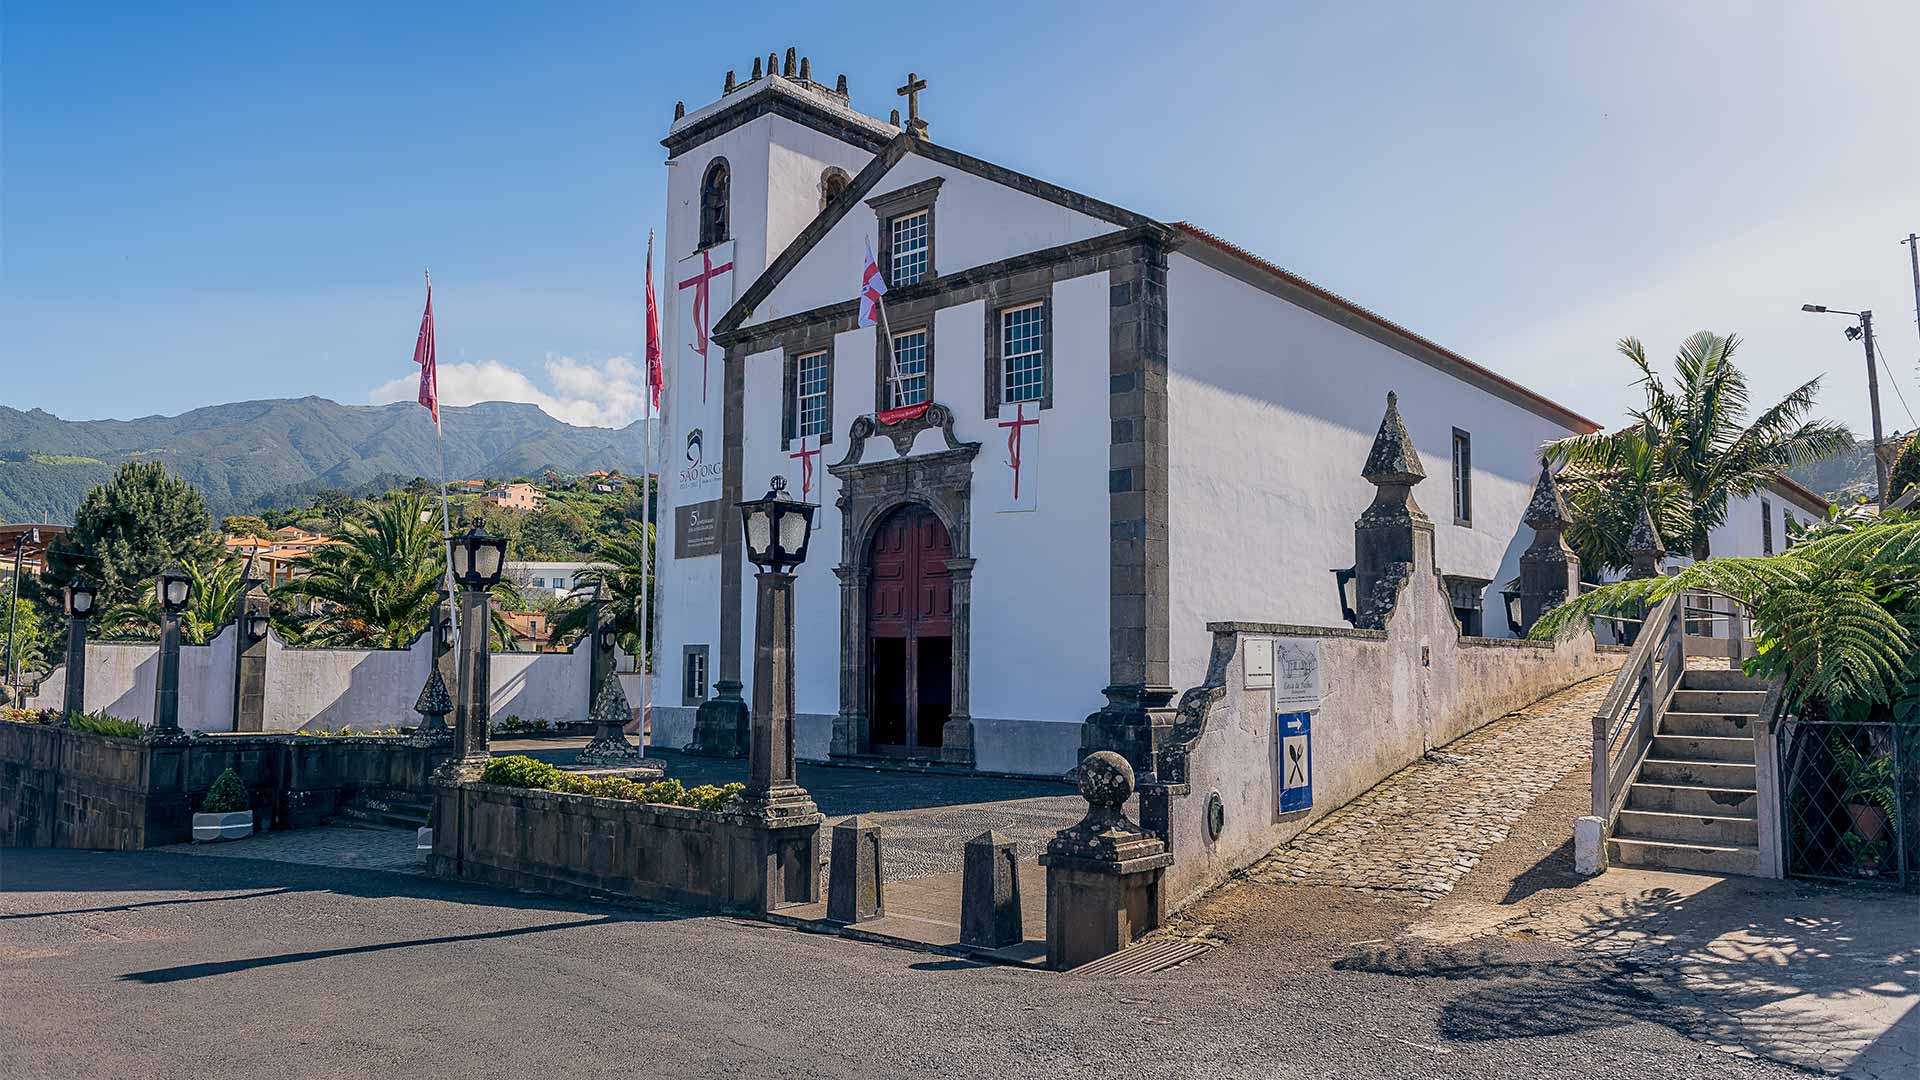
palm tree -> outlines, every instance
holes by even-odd
[[[211,560],[184,562],[182,568],[191,583],[188,603],[180,618],[181,639],[184,644],[202,645],[211,640],[234,616],[242,593],[243,567],[236,559],[217,557]],[[99,618],[100,636],[107,640],[142,640],[158,638],[160,632],[161,614],[154,584],[149,584],[138,603],[118,606],[107,611]]]
[[[1646,404],[1632,413],[1635,422],[1618,431],[1571,436],[1546,444],[1545,453],[1568,468],[1562,476],[1575,521],[1573,539],[1583,559],[1605,570],[1628,566],[1624,551],[1643,497],[1665,535],[1701,561],[1711,556],[1709,533],[1726,520],[1730,500],[1760,492],[1781,470],[1822,460],[1851,445],[1851,436],[1842,424],[1804,419],[1814,406],[1820,378],[1813,378],[1748,422],[1749,397],[1745,375],[1732,361],[1741,339],[1700,331],[1685,339],[1676,358],[1677,381],[1671,389],[1652,368],[1640,340],[1624,338],[1617,348],[1639,370]]]
[[[308,573],[275,589],[277,597],[313,600],[311,614],[296,631],[303,645],[405,648],[429,625],[434,607],[442,597],[444,557],[443,539],[423,498],[412,493],[396,493],[369,509],[364,520],[349,520],[334,538],[339,542],[317,548],[304,564]],[[505,645],[512,633],[495,608],[490,619],[496,645]],[[496,596],[518,597],[512,585],[503,581],[495,590]]]
[[[1860,709],[1893,703],[1893,715],[1920,721],[1920,569],[1920,514],[1892,511],[1882,519],[1853,518],[1808,528],[1803,540],[1781,555],[1759,558],[1709,558],[1670,576],[1619,582],[1591,590],[1547,613],[1531,632],[1537,640],[1570,636],[1596,616],[1635,615],[1675,593],[1704,592],[1728,597],[1746,606],[1753,614],[1758,649],[1748,673],[1767,677],[1782,676],[1792,704],[1822,701],[1828,709]]]
[[[625,536],[604,540],[592,554],[597,564],[580,572],[575,579],[577,589],[605,587],[615,628],[630,652],[637,653],[644,593],[653,581],[649,560],[643,556],[643,542],[651,540],[651,524],[629,525]],[[579,603],[568,609],[553,625],[553,640],[589,630],[591,604]],[[656,550],[652,543],[646,542],[644,548],[649,555]],[[646,670],[653,670],[650,656],[646,663]]]
[[[353,645],[386,648],[404,648],[427,627],[441,588],[441,539],[420,496],[399,493],[372,508],[365,520],[346,521],[333,544],[318,547],[305,562],[306,574],[278,587],[277,595],[313,600],[313,610],[301,637],[311,645]]]

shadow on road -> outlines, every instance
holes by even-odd
[[[120,980],[151,984],[163,984],[341,956],[384,952],[398,949],[493,940],[558,930],[572,929],[637,920],[617,915],[457,935],[450,935],[322,950],[304,951],[239,960],[181,965],[125,974]]]

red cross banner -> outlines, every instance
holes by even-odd
[[[814,494],[817,484],[816,476],[817,464],[821,451],[812,438],[803,436],[796,441],[788,457],[798,464],[798,481],[793,487],[800,492],[801,501],[818,504]]]
[[[1031,511],[1037,508],[1037,464],[1041,439],[1040,432],[1039,407],[1037,403],[1025,402],[1012,405],[1012,416],[1007,415],[1007,406],[1002,406],[998,427],[1004,439],[1001,455],[1003,471],[997,508],[999,512]]]
[[[671,291],[671,332],[664,348],[667,392],[672,397],[666,412],[672,426],[661,472],[672,477],[672,502],[678,506],[720,498],[722,482],[723,423],[721,381],[724,367],[722,349],[711,341],[712,324],[724,315],[735,298],[734,245],[731,241],[702,250],[675,262],[667,284]]]

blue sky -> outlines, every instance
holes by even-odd
[[[1838,319],[1800,314],[1803,300],[1874,310],[1896,383],[1920,410],[1912,287],[1901,237],[1920,228],[1920,148],[1907,48],[1920,37],[1920,6],[1911,3],[1407,4],[919,5],[876,21],[871,4],[715,5],[253,3],[156,16],[149,5],[10,3],[0,13],[0,402],[80,418],[141,416],[229,400],[314,394],[357,403],[408,370],[423,264],[434,266],[443,362],[470,364],[468,392],[535,400],[568,420],[628,420],[646,236],[664,207],[661,138],[676,99],[696,108],[717,96],[724,71],[795,44],[823,78],[846,71],[856,107],[884,117],[908,67],[931,81],[923,103],[935,140],[1164,219],[1190,219],[1584,412],[1611,422],[1634,399],[1612,341],[1634,333],[1662,358],[1693,328],[1740,331],[1758,395],[1829,371],[1825,412],[1866,430],[1863,360]],[[1883,387],[1890,428],[1913,427],[1891,387]]]

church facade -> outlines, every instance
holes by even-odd
[[[1358,475],[1391,392],[1431,477],[1415,494],[1435,524],[1435,551],[1464,633],[1507,636],[1499,595],[1532,535],[1521,524],[1545,440],[1596,429],[1594,422],[1191,224],[1161,222],[937,144],[917,119],[886,123],[851,109],[843,80],[830,89],[789,51],[700,110],[679,111],[663,143],[670,153],[662,310],[669,379],[662,481],[655,743],[728,750],[724,726],[744,715],[755,598],[734,505],[784,476],[788,493],[819,504],[811,556],[795,584],[798,756],[813,759],[907,758],[995,772],[1057,775],[1077,763],[1086,718],[1156,709],[1205,672],[1211,620],[1343,625],[1334,570],[1354,563],[1353,526],[1374,492]],[[870,249],[887,282],[884,325],[862,325],[855,298]]]

